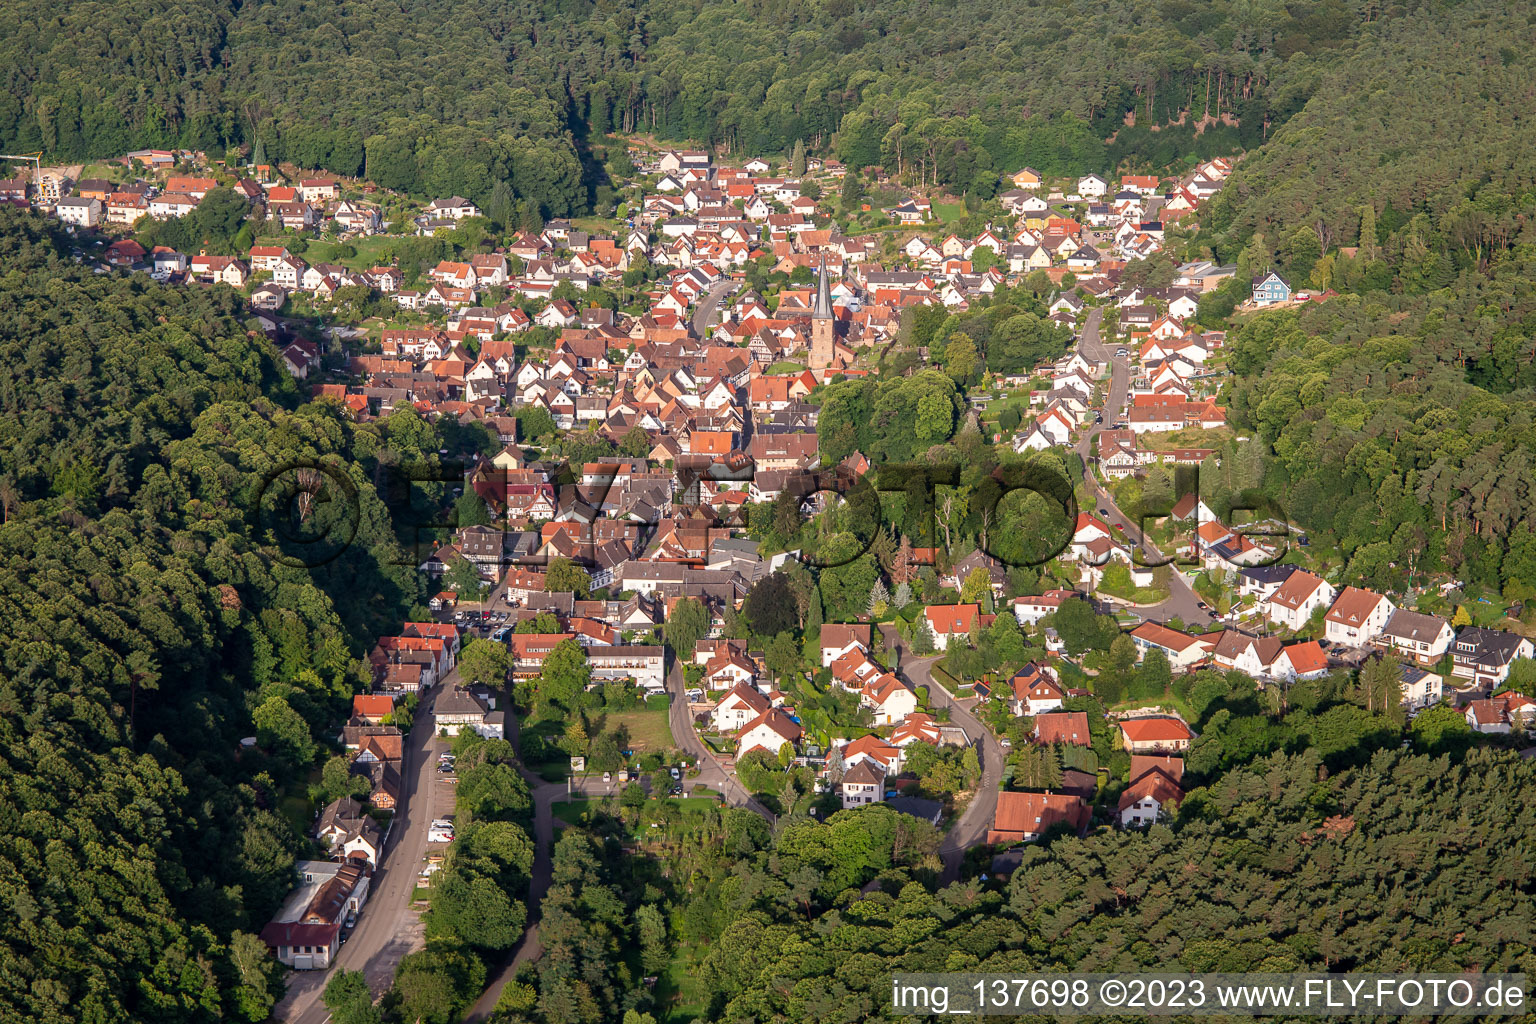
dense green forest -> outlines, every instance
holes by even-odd
[[[878,806],[836,814],[823,824],[801,819],[770,830],[747,812],[723,809],[716,818],[680,822],[637,851],[622,852],[635,821],[627,811],[595,815],[584,831],[568,830],[556,849],[555,964],[526,967],[496,1017],[498,1024],[695,1019],[733,1024],[847,1024],[883,1018],[892,972],[1131,971],[1529,971],[1535,964],[1531,865],[1515,853],[1536,828],[1536,814],[1522,797],[1536,767],[1510,752],[1472,751],[1463,762],[1392,750],[1335,773],[1313,752],[1264,756],[1190,792],[1177,824],[1140,831],[1107,830],[1030,846],[1008,884],[963,883],[935,890],[935,835],[927,825]],[[644,972],[665,976],[656,987],[638,983]],[[579,999],[565,986],[579,976]]]
[[[1048,173],[1082,173],[1123,163],[1163,168],[1205,154],[1255,148],[1312,98],[1328,68],[1379,47],[1379,37],[1420,9],[1434,23],[1457,16],[1431,0],[1332,0],[1319,4],[1172,1],[1104,4],[1051,0],[999,7],[981,0],[741,4],[711,0],[506,2],[316,5],[290,0],[180,0],[170,5],[133,0],[55,9],[9,0],[0,5],[0,38],[7,40],[0,92],[0,148],[66,159],[117,155],[135,147],[182,145],[220,153],[232,144],[253,147],[260,156],[372,178],[394,188],[487,200],[497,180],[554,215],[585,207],[601,175],[585,150],[587,134],[617,130],[717,145],[734,154],[786,154],[798,140],[857,166],[880,164],[911,179],[991,195],[1001,173],[1029,163]]]
[[[439,439],[420,421],[359,430],[324,406],[301,405],[268,340],[245,329],[232,292],[162,288],[141,275],[96,275],[61,256],[42,220],[0,209],[0,364],[1,575],[0,700],[0,1019],[8,1021],[263,1021],[272,1002],[275,963],[255,935],[289,887],[291,861],[307,849],[305,781],[363,675],[363,646],[420,602],[415,573],[394,566],[400,550],[370,479],[380,462],[437,451]],[[328,461],[350,480],[358,500],[357,544],[325,567],[302,569],[280,544],[273,520],[251,514],[264,474],[292,460]],[[256,736],[256,748],[238,751],[243,736]]]

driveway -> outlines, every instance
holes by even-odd
[[[435,737],[429,709],[440,684],[423,694],[413,726],[403,745],[401,773],[402,794],[384,846],[381,862],[373,877],[369,897],[347,942],[341,946],[333,967],[363,971],[375,998],[389,988],[400,960],[411,951],[422,948],[423,930],[419,915],[411,906],[417,877],[427,850],[427,825],[433,819],[452,810],[454,798],[452,784],[436,772],[436,753],[445,745]],[[320,997],[332,971],[292,971],[286,994],[274,1010],[275,1017],[293,1024],[324,1024],[330,1016]]]
[[[930,706],[934,708],[948,708],[951,723],[960,726],[973,741],[982,770],[982,778],[970,803],[946,835],[940,847],[940,856],[944,865],[940,884],[948,884],[958,880],[966,850],[983,842],[995,818],[1005,754],[996,737],[987,728],[932,677],[931,669],[941,656],[913,657],[909,659],[904,656],[898,673],[913,687],[924,686],[928,688]]]

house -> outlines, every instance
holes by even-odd
[[[1067,590],[1052,590],[1040,595],[1028,595],[1015,598],[1013,602],[1013,608],[1015,616],[1021,625],[1029,626],[1056,612],[1062,601],[1079,597],[1079,592]]]
[[[719,732],[735,732],[766,713],[771,707],[771,701],[747,682],[739,682],[717,703],[710,713],[714,729]]]
[[[713,658],[706,664],[704,677],[710,689],[729,689],[741,685],[748,685],[753,682],[756,672],[752,661],[734,645],[725,645],[719,649]],[[742,725],[764,709],[760,709],[735,726]]]
[[[1018,716],[1039,714],[1060,709],[1065,698],[1065,693],[1054,673],[1050,670],[1031,662],[1019,670],[1010,680],[1013,697],[1013,713]]]
[[[1130,783],[1120,797],[1118,808],[1122,827],[1137,827],[1154,823],[1182,801],[1183,793],[1181,786],[1183,767],[1183,758],[1141,755],[1133,755],[1131,759]]]
[[[737,761],[754,750],[762,750],[773,756],[777,756],[785,745],[795,749],[804,733],[800,724],[784,708],[772,708],[762,714],[742,728],[737,737]]]
[[[871,639],[871,624],[855,624],[827,623],[822,626],[820,635],[822,667],[828,667],[851,648],[856,646],[865,651],[869,650]]]
[[[845,772],[839,786],[841,805],[844,810],[879,802],[883,799],[885,771],[871,759],[864,759],[855,764]]]
[[[1220,668],[1230,670],[1235,669],[1256,678],[1272,676],[1283,649],[1281,639],[1274,637],[1257,637],[1235,630],[1223,630],[1211,654],[1212,661]]]
[[[1536,701],[1522,694],[1510,692],[1484,700],[1470,701],[1464,712],[1468,725],[1474,731],[1486,734],[1509,734],[1515,727],[1528,728],[1536,717]]]
[[[659,645],[620,644],[609,646],[594,646],[587,649],[588,664],[593,682],[630,682],[649,693],[659,693],[665,689],[665,648]]]
[[[1402,705],[1409,710],[1424,708],[1438,704],[1442,699],[1444,694],[1442,677],[1436,674],[1415,666],[1404,666],[1401,677]]]
[[[1365,644],[1381,631],[1394,609],[1392,602],[1383,595],[1347,585],[1338,595],[1325,616],[1325,637],[1332,642],[1353,645]]]
[[[343,797],[329,803],[322,811],[316,825],[314,836],[317,840],[328,847],[336,841],[354,831],[366,816],[363,805],[353,797]]]
[[[62,223],[77,227],[95,227],[101,222],[104,207],[101,201],[94,198],[66,198],[58,201],[55,208],[55,214]]]
[[[1106,195],[1109,185],[1105,179],[1095,174],[1090,174],[1079,179],[1077,183],[1077,194],[1085,198],[1097,198]]]
[[[1272,270],[1253,281],[1252,300],[1256,306],[1266,306],[1289,301],[1292,293],[1291,286],[1276,272]]]
[[[495,698],[483,696],[462,686],[454,686],[440,691],[434,700],[432,710],[434,730],[454,737],[462,729],[469,729],[489,739],[505,738],[505,712],[494,710]]]
[[[1167,657],[1171,668],[1175,671],[1191,667],[1205,658],[1209,650],[1206,642],[1199,638],[1152,621],[1145,621],[1128,634],[1138,649],[1138,659],[1143,658],[1148,650],[1155,648],[1162,650]]]
[[[1034,190],[1040,188],[1043,182],[1041,174],[1031,167],[1026,167],[1012,174],[1011,181],[1016,188]]]
[[[1372,642],[1426,667],[1433,665],[1447,652],[1456,636],[1447,619],[1398,608],[1391,613],[1381,630]]]
[[[1195,736],[1182,720],[1174,717],[1149,716],[1125,719],[1120,722],[1123,747],[1130,754],[1159,754],[1186,751]]]
[[[874,724],[880,726],[897,724],[917,710],[917,695],[893,674],[887,672],[878,675],[866,683],[860,692],[861,705],[872,710]]]
[[[902,753],[901,744],[887,743],[872,733],[854,740],[843,747],[841,754],[845,767],[850,767],[864,760],[870,760],[889,774],[893,773],[898,769]]]
[[[300,861],[295,866],[299,882],[275,917],[262,930],[260,937],[275,953],[279,961],[296,970],[328,969],[340,946],[340,932],[347,919],[356,915],[367,900],[370,877],[364,866],[351,862]]]
[[[375,725],[382,724],[384,718],[394,711],[394,697],[389,694],[359,694],[353,696],[353,717]]]
[[[1050,793],[1031,793],[1006,791],[999,793],[993,824],[985,837],[988,844],[1036,840],[1047,830],[1058,825],[1066,825],[1072,832],[1080,834],[1085,830],[1090,818],[1090,809],[1081,796]]]
[[[1266,620],[1297,632],[1306,626],[1315,609],[1329,605],[1333,601],[1336,591],[1332,586],[1318,576],[1303,570],[1298,570],[1291,573],[1263,605]]]
[[[1087,712],[1050,712],[1036,716],[1034,722],[1033,741],[1038,744],[1045,745],[1057,743],[1087,748],[1091,746],[1091,739]]]
[[[936,649],[946,650],[951,637],[961,637],[968,638],[973,628],[979,627],[981,610],[979,604],[961,604],[927,606],[924,612],[926,620],[934,638]]]
[[[1469,626],[1462,629],[1457,635],[1452,649],[1453,659],[1452,676],[1469,680],[1475,685],[1495,687],[1507,681],[1511,664],[1515,659],[1536,657],[1536,648],[1531,641],[1516,634],[1478,627]]]
[[[1271,667],[1270,673],[1273,678],[1287,680],[1303,680],[1320,677],[1329,671],[1328,659],[1319,642],[1314,640],[1286,645]]]

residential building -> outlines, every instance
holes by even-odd
[[[1297,632],[1306,626],[1315,609],[1331,604],[1336,593],[1335,589],[1321,578],[1303,570],[1299,570],[1290,574],[1263,605],[1265,617],[1271,622]]]
[[[883,797],[885,771],[871,759],[862,759],[845,772],[839,786],[841,805],[845,810],[881,801]]]
[[[1382,631],[1394,609],[1393,603],[1383,595],[1347,585],[1338,595],[1325,616],[1325,636],[1329,641],[1354,646],[1366,644]]]
[[[754,687],[745,683],[738,683],[727,692],[711,711],[711,720],[716,732],[735,732],[765,714],[771,707],[771,701]]]
[[[1425,667],[1435,665],[1449,649],[1455,638],[1455,632],[1445,618],[1397,608],[1388,618],[1379,634],[1373,639],[1373,643],[1393,651]]]
[[[1513,633],[1470,626],[1462,629],[1456,636],[1453,648],[1453,677],[1471,681],[1474,685],[1495,688],[1507,680],[1512,662],[1517,658],[1530,658],[1536,655],[1536,648],[1530,640]]]
[[[1133,755],[1131,759],[1130,783],[1120,797],[1118,809],[1122,826],[1133,827],[1149,825],[1166,816],[1181,802],[1184,795],[1181,786],[1184,759],[1178,757]]]
[[[805,730],[784,708],[772,708],[742,728],[737,737],[737,761],[754,750],[762,749],[775,757],[786,744],[792,748],[796,748]]]
[[[273,920],[264,927],[260,937],[275,953],[279,961],[292,968],[302,970],[329,968],[340,946],[340,933],[349,915],[355,915],[366,901],[370,879],[363,866],[351,862],[340,864],[321,861],[300,861],[295,866],[300,881]]]
[[[1133,754],[1152,754],[1175,753],[1187,750],[1195,735],[1181,719],[1169,716],[1148,716],[1123,719],[1120,724],[1124,749]]]
[[[1075,833],[1081,834],[1086,828],[1091,816],[1090,809],[1081,796],[1055,793],[1032,793],[1007,791],[999,793],[993,824],[986,837],[988,844],[1036,840],[1048,830],[1057,825],[1066,825]]]

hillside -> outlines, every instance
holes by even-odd
[[[934,6],[923,0],[774,5],[692,0],[595,5],[569,0],[536,5],[498,0],[400,5],[364,0],[335,9],[282,0],[179,2],[171,6],[126,0],[47,12],[18,0],[1,4],[0,148],[70,160],[117,155],[136,147],[181,145],[221,154],[228,145],[257,146],[261,156],[370,178],[411,191],[485,199],[497,179],[557,216],[585,207],[598,172],[583,142],[590,132],[647,131],[666,139],[716,144],[733,153],[786,154],[798,139],[858,166],[879,163],[917,179],[990,195],[1001,173],[1031,162],[1046,173],[1083,173],[1121,163],[1180,167],[1193,155],[1255,147],[1311,96],[1320,66],[1351,53],[1364,22],[1339,0],[1298,10],[1182,0],[1094,5],[1061,1],[1004,7],[972,0]],[[1397,4],[1375,15],[1397,17]]]
[[[295,390],[265,338],[247,333],[230,293],[160,287],[141,276],[95,275],[60,256],[41,221],[0,209],[0,322],[6,376],[0,384],[0,563],[0,618],[0,820],[0,1021],[200,1021],[266,1019],[276,971],[256,933],[288,887],[291,862],[304,843],[283,799],[302,786],[320,728],[336,721],[358,673],[361,646],[381,621],[397,621],[417,598],[414,574],[383,567],[397,550],[347,424],[319,408],[290,409]],[[289,460],[328,458],[350,465],[361,509],[357,547],[315,573],[292,567],[252,509],[263,474]],[[237,757],[240,738],[250,734],[259,746]],[[381,431],[368,451],[392,445]]]

